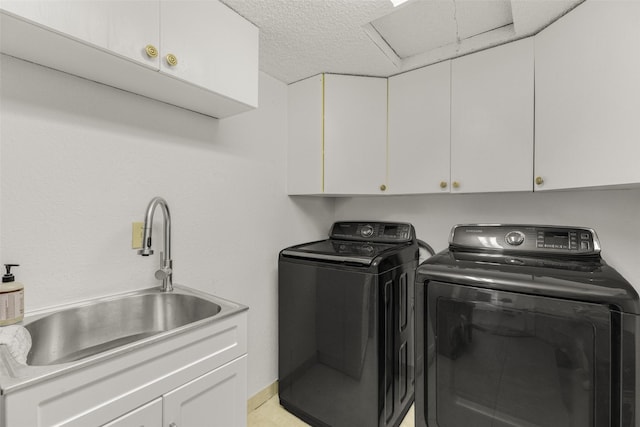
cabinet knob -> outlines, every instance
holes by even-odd
[[[145,51],[148,57],[150,58],[154,58],[158,56],[158,51],[155,46],[149,44],[145,47]]]
[[[441,181],[439,185],[441,186],[439,187],[443,189],[447,188],[448,183],[445,181]]]
[[[457,181],[453,181],[452,185],[454,189],[455,187],[456,189],[460,187],[460,183]]]
[[[544,179],[541,177],[539,176],[535,178],[535,183],[538,185],[542,185],[544,183]]]
[[[169,424],[169,427],[177,427],[177,424],[172,422],[173,423]]]
[[[168,65],[171,66],[176,66],[178,63],[177,57],[174,55],[170,53],[168,54],[167,54],[165,58]]]
[[[385,184],[381,184],[383,185],[380,185],[380,190],[382,191],[386,191],[387,188]]]

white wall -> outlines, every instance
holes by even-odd
[[[249,397],[277,379],[277,253],[286,246],[325,237],[333,218],[333,200],[313,198],[288,198],[285,194],[287,121],[286,112],[286,86],[266,75],[260,74],[260,109],[221,121],[2,55],[1,59],[0,134],[0,263],[21,263],[14,273],[26,285],[26,310],[158,285],[153,276],[161,247],[160,211],[156,215],[156,255],[144,259],[131,249],[131,222],[143,220],[145,209],[152,196],[163,196],[168,201],[172,216],[175,281],[249,306]]]
[[[15,273],[26,285],[26,310],[157,285],[153,275],[159,256],[143,258],[130,249],[131,222],[143,220],[144,208],[155,194],[167,198],[172,212],[175,281],[249,305],[249,396],[277,379],[277,253],[283,246],[323,238],[333,220],[365,219],[412,221],[421,237],[438,250],[445,248],[451,225],[468,222],[513,222],[582,225],[595,228],[602,242],[604,258],[640,289],[640,190],[579,191],[535,194],[502,194],[369,197],[336,200],[285,196],[287,126],[285,85],[262,73],[260,79],[260,109],[221,121],[1,55],[0,64],[0,263],[21,263]],[[157,218],[156,236],[162,235]]]
[[[426,241],[437,251],[447,248],[450,229],[453,225],[461,223],[517,223],[585,226],[595,228],[602,245],[602,257],[640,291],[640,189],[630,190],[567,191],[563,192],[435,195],[337,199],[336,204],[336,220],[359,219],[371,219],[405,221],[414,224],[419,238]]]

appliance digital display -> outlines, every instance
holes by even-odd
[[[397,234],[398,226],[386,226],[383,233],[386,236],[396,236]]]
[[[544,232],[544,245],[553,245],[557,247],[557,245],[564,247],[569,247],[569,232]]]

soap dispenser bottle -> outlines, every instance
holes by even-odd
[[[10,325],[22,321],[24,317],[24,286],[16,281],[13,274],[11,274],[10,268],[20,266],[17,264],[5,264],[6,272],[2,278],[2,283],[0,286],[0,326]]]

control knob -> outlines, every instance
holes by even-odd
[[[374,230],[372,226],[370,225],[366,225],[362,227],[361,232],[361,236],[366,238],[371,237],[373,236],[374,232]]]
[[[517,246],[521,245],[524,241],[525,240],[525,236],[522,232],[518,231],[512,231],[508,233],[507,233],[505,237],[505,239],[506,243],[512,246]]]

